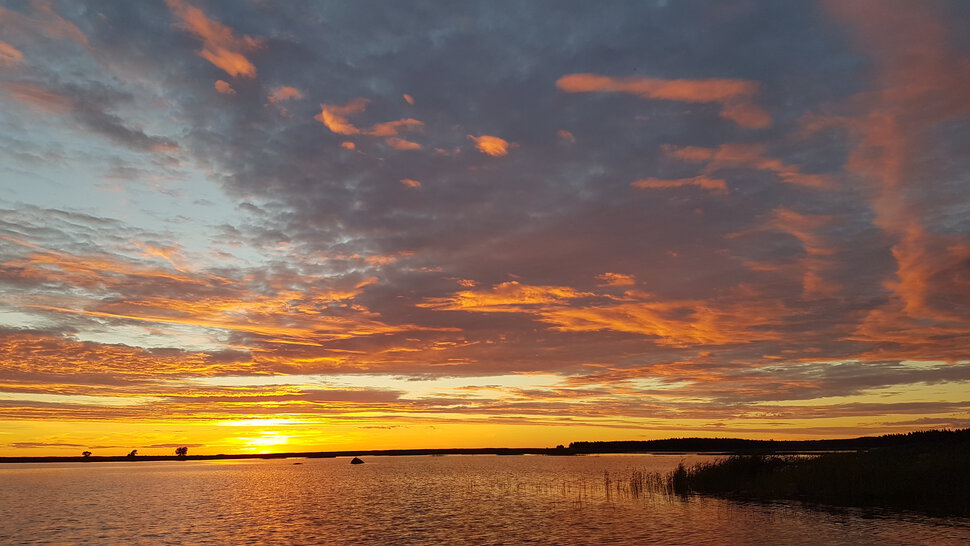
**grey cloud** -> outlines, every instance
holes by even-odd
[[[33,448],[56,447],[76,447],[80,448],[86,446],[82,444],[64,443],[33,442],[32,442],[14,442],[7,445],[14,448],[22,448],[29,449]]]

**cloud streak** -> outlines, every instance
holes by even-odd
[[[260,41],[250,36],[236,37],[234,31],[229,27],[206,16],[202,10],[182,0],[166,0],[166,3],[174,15],[180,19],[181,26],[203,41],[203,47],[197,54],[233,77],[241,76],[251,78],[256,76],[256,67],[243,53],[259,49]]]
[[[10,67],[15,66],[21,63],[23,58],[22,52],[8,43],[0,41],[0,64]]]
[[[732,121],[745,128],[759,129],[771,126],[771,118],[769,114],[754,104],[753,99],[760,89],[758,82],[735,79],[669,79],[634,77],[617,78],[588,73],[578,73],[563,76],[557,80],[556,85],[559,90],[568,93],[595,93],[600,92],[629,94],[645,99],[677,101],[691,103],[713,103],[721,106],[720,116]]]

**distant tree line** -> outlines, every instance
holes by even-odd
[[[183,458],[187,456],[188,450],[188,446],[182,446],[175,449],[176,456]],[[138,451],[139,450],[135,449],[130,451],[126,457],[133,458],[137,456]],[[82,457],[87,458],[92,456],[92,451],[82,451]]]
[[[955,430],[933,430],[846,439],[808,440],[755,440],[731,438],[681,438],[641,441],[583,441],[569,443],[568,451],[580,454],[591,453],[657,452],[672,451],[678,452],[713,451],[748,452],[857,450],[916,444],[935,444],[965,442],[970,440],[970,428]]]

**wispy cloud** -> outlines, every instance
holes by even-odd
[[[970,294],[968,286],[952,274],[970,260],[970,247],[949,236],[934,233],[925,226],[931,219],[926,208],[908,195],[925,189],[923,176],[942,176],[940,168],[927,169],[921,158],[933,138],[932,127],[970,112],[970,95],[963,84],[960,67],[966,62],[948,48],[946,37],[950,32],[937,9],[918,10],[904,3],[892,3],[892,10],[873,2],[862,2],[852,6],[826,5],[833,16],[852,25],[859,48],[878,57],[879,90],[864,95],[870,106],[857,117],[844,121],[860,138],[846,166],[871,184],[874,223],[893,239],[892,254],[896,263],[895,278],[884,281],[894,297],[886,306],[871,310],[857,335],[864,338],[914,342],[931,339],[943,332],[953,335],[968,318],[967,314],[947,303]],[[886,33],[886,27],[896,32]]]
[[[510,147],[515,145],[499,137],[487,135],[473,136],[475,135],[468,135],[468,138],[474,142],[477,150],[484,154],[496,157],[502,157],[508,155]]]
[[[119,144],[138,151],[149,152],[170,152],[178,149],[178,145],[173,139],[147,134],[110,110],[127,101],[128,97],[112,94],[97,86],[86,88],[73,85],[64,85],[54,88],[28,83],[0,82],[0,91],[24,105],[41,113],[71,117],[85,130],[112,140]]]
[[[364,112],[369,102],[367,99],[358,98],[344,105],[335,105],[321,104],[321,113],[314,117],[336,134],[347,135],[363,135],[382,138],[387,145],[396,150],[419,150],[423,147],[419,143],[397,136],[403,131],[421,130],[425,124],[419,120],[411,118],[405,118],[400,120],[377,123],[368,128],[361,129],[349,122],[347,117]]]
[[[609,272],[597,276],[597,279],[601,280],[604,286],[632,286],[636,284],[636,280],[633,275]]]
[[[314,118],[322,123],[333,132],[342,135],[351,135],[360,133],[360,129],[348,122],[347,117],[351,115],[363,112],[366,108],[369,101],[363,98],[359,98],[351,101],[344,105],[321,104],[321,113]]]
[[[51,39],[72,41],[83,46],[89,45],[89,39],[76,24],[66,19],[55,11],[50,2],[36,1],[30,3],[27,14],[4,7],[0,7],[0,23],[4,23],[5,29],[13,35],[25,35],[35,33]]]
[[[632,187],[640,189],[661,189],[676,188],[688,186],[696,186],[700,188],[719,192],[723,192],[727,191],[727,186],[725,180],[701,176],[678,179],[664,179],[650,178],[637,180],[631,183]]]
[[[61,94],[29,84],[13,83],[4,83],[1,88],[11,97],[29,107],[48,114],[70,114],[73,110],[73,104],[70,98]]]
[[[716,149],[696,147],[682,147],[668,146],[664,147],[665,152],[671,156],[689,162],[706,163],[704,174],[711,174],[723,169],[741,167],[771,172],[777,175],[782,182],[816,188],[824,188],[831,187],[832,183],[827,177],[820,175],[803,173],[798,166],[786,164],[780,160],[766,156],[766,149],[765,145],[729,143],[723,145]]]
[[[223,80],[216,80],[214,87],[219,93],[226,94],[236,94],[236,92],[229,83]]]
[[[8,43],[0,41],[0,64],[10,67],[21,63],[23,58],[22,52]]]
[[[581,93],[604,92],[631,94],[643,99],[666,100],[693,103],[715,103],[721,105],[721,116],[747,128],[764,128],[771,125],[771,116],[754,103],[753,99],[760,89],[760,85],[754,81],[733,79],[670,79],[635,77],[618,78],[587,73],[563,75],[556,83],[559,89],[568,93]]]
[[[244,54],[259,48],[260,41],[248,35],[237,37],[231,28],[206,16],[202,10],[182,0],[166,0],[167,5],[180,20],[184,28],[203,41],[203,47],[197,54],[231,76],[256,77],[256,68]]]
[[[267,98],[272,103],[278,103],[289,100],[297,100],[303,98],[303,93],[297,88],[289,86],[280,86],[274,88]]]

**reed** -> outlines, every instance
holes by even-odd
[[[609,471],[604,471],[604,487],[606,500],[612,500],[614,495],[620,498],[638,498],[656,494],[670,496],[675,494],[669,483],[668,476],[658,472],[650,472],[639,470],[630,470],[628,475],[622,471],[618,476],[610,475]]]
[[[891,448],[849,453],[833,453],[811,456],[736,455],[712,462],[679,467],[666,476],[667,486],[677,494],[686,495],[699,493],[739,498],[766,500],[795,500],[845,506],[881,506],[916,510],[939,515],[970,516],[970,442],[928,448],[924,446]]]

